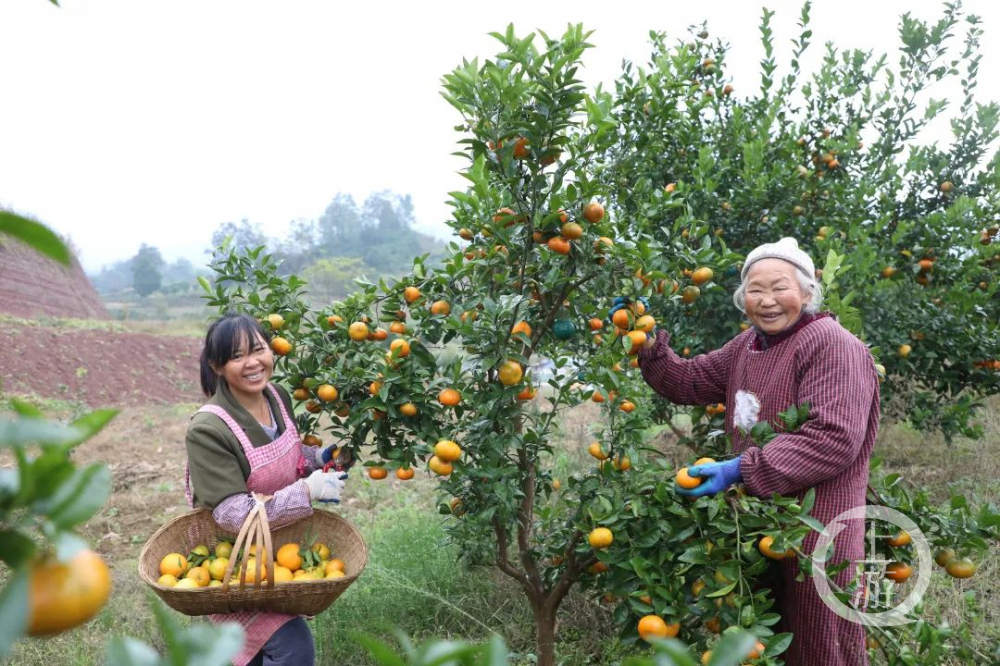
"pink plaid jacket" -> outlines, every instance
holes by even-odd
[[[653,347],[639,353],[642,376],[655,391],[675,403],[691,405],[726,404],[726,431],[732,438],[734,454],[742,453],[741,470],[748,492],[764,498],[774,493],[800,497],[811,487],[817,491],[812,515],[825,524],[845,510],[865,505],[870,457],[877,433],[880,413],[877,374],[868,348],[830,316],[817,317],[790,336],[764,349],[755,349],[756,330],[746,331],[715,351],[686,360],[669,349],[669,335],[661,330]],[[867,664],[863,627],[840,618],[821,601],[811,578],[797,583],[798,561],[781,561],[783,589],[775,589],[782,618],[781,630],[796,634],[785,659],[788,666],[854,666]],[[793,404],[810,403],[809,420],[794,433],[781,434],[761,449],[739,431],[736,422],[748,430],[754,422],[767,421],[776,426],[776,415]],[[834,561],[864,559],[864,521],[850,521],[834,541]],[[854,574],[850,566],[836,580],[843,587]],[[818,537],[813,533],[806,539],[804,552],[811,553]]]

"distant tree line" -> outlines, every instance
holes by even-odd
[[[411,196],[383,191],[371,194],[360,207],[349,194],[338,193],[317,220],[292,220],[285,238],[277,239],[267,237],[258,224],[245,219],[221,224],[212,235],[211,246],[205,252],[210,255],[228,239],[233,248],[250,248],[262,245],[282,261],[282,271],[286,274],[295,273],[309,282],[311,301],[323,302],[344,297],[352,290],[355,278],[404,274],[417,254],[441,254],[443,243],[433,237],[413,230],[414,217]],[[100,272],[90,277],[96,289],[103,294],[116,293],[131,287],[140,296],[145,297],[157,291],[172,292],[187,290],[199,274],[208,273],[185,258],[167,264],[157,248],[143,244],[134,257],[102,268]]]

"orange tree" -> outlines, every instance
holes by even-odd
[[[761,25],[764,53],[759,88],[727,77],[727,48],[704,30],[670,47],[663,34],[653,34],[653,52],[647,69],[627,65],[616,85],[613,113],[621,132],[594,172],[606,186],[612,214],[629,219],[637,242],[658,248],[643,268],[671,285],[652,305],[672,333],[674,346],[696,355],[719,347],[744,326],[731,302],[743,257],[756,245],[792,235],[815,260],[829,292],[828,305],[848,328],[870,343],[884,368],[883,413],[891,419],[909,419],[917,428],[976,437],[981,431],[974,418],[984,396],[1000,393],[1000,291],[997,286],[1000,165],[995,149],[1000,106],[975,102],[981,30],[975,17],[967,17],[964,45],[958,46],[961,7],[948,4],[941,19],[930,24],[906,15],[901,20],[902,57],[896,71],[868,51],[839,51],[828,44],[820,70],[808,77],[799,66],[812,36],[806,2],[789,64],[779,71],[770,25],[772,13],[765,10]],[[924,130],[950,106],[941,88],[949,84],[961,90],[948,141],[929,143]],[[713,269],[709,281],[693,272],[700,265]]]
[[[578,584],[620,604],[615,612],[626,640],[677,635],[706,649],[717,646],[716,632],[746,630],[763,641],[757,663],[776,664],[790,637],[771,635],[777,617],[761,577],[768,558],[798,547],[810,529],[822,528],[808,517],[810,496],[764,500],[733,494],[690,503],[674,495],[672,466],[644,443],[644,430],[663,408],[649,401],[631,354],[654,324],[636,297],[649,294],[676,338],[688,339],[686,355],[707,350],[713,335],[733,334],[718,322],[740,254],[698,218],[690,201],[713,189],[710,176],[662,188],[640,171],[658,172],[621,138],[630,130],[628,86],[619,85],[619,102],[601,90],[588,97],[574,75],[587,44],[581,27],[571,27],[560,40],[497,34],[504,50],[495,60],[467,62],[444,78],[445,97],[460,111],[468,190],[452,193],[454,242],[440,266],[416,259],[411,276],[395,282],[361,283],[356,294],[321,311],[309,311],[301,298],[305,285],[297,277],[279,278],[272,258],[257,250],[242,255],[223,251],[215,258],[216,284],[204,283],[212,306],[249,312],[271,326],[279,375],[304,407],[298,423],[316,445],[327,430],[344,449],[363,459],[371,479],[412,478],[413,468],[425,464],[440,478],[451,536],[474,561],[490,560],[521,586],[536,616],[538,663],[554,664],[555,614],[570,588]],[[602,419],[593,425],[595,466],[560,482],[549,471],[559,413],[585,399],[602,403]],[[982,548],[996,517],[985,511],[983,524],[968,521],[966,513],[938,521],[939,542]],[[700,455],[729,450],[719,436],[725,405],[694,409],[695,428],[688,441]],[[849,274],[834,246],[825,277],[844,320],[858,319],[847,297],[837,298],[835,277]],[[613,323],[604,319],[614,294],[634,301]],[[779,427],[792,429],[807,416],[808,406],[791,406]],[[705,133],[699,165],[711,163],[711,135]],[[642,118],[654,117],[653,103],[641,102]]]

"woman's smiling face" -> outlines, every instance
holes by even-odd
[[[804,306],[810,301],[811,295],[803,291],[796,276],[796,266],[781,259],[769,258],[754,262],[747,275],[744,301],[746,314],[752,323],[767,334],[775,334],[794,324],[798,320]]]
[[[267,342],[257,334],[250,345],[245,337],[241,341],[234,356],[221,369],[219,373],[225,380],[234,394],[249,397],[263,392],[272,374],[274,365],[274,356]]]

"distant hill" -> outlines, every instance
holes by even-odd
[[[76,258],[72,258],[71,266],[66,267],[36,252],[20,241],[9,236],[0,235],[0,312],[24,318],[36,318],[45,316],[86,319],[110,319],[107,310]]]

